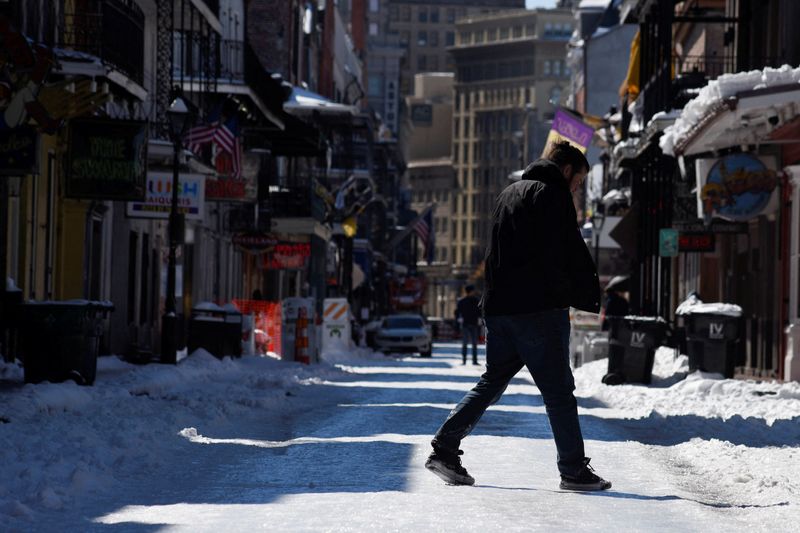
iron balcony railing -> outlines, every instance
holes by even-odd
[[[145,16],[134,0],[89,0],[80,12],[65,12],[59,29],[57,46],[91,54],[121,71],[139,84],[143,84],[144,64],[144,32]]]
[[[245,65],[244,42],[239,40],[221,40],[220,45],[219,72],[218,79],[222,80],[239,81],[244,81],[245,75]]]
[[[205,4],[215,17],[219,17],[219,0],[201,0],[201,2]]]

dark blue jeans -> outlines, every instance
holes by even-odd
[[[450,414],[433,439],[433,445],[457,451],[461,440],[470,433],[488,407],[499,400],[511,379],[526,365],[542,395],[558,453],[557,463],[560,473],[570,475],[575,474],[583,465],[584,445],[577,414],[577,403],[573,393],[575,388],[573,376],[569,364],[569,338],[570,328],[568,310],[551,310],[531,314],[500,316],[490,316],[486,318],[486,370],[477,385],[467,394]]]
[[[477,364],[478,350],[477,346],[479,337],[479,325],[470,325],[464,324],[462,327],[462,361],[466,364],[468,344],[472,343],[472,354],[473,362]]]

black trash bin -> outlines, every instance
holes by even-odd
[[[189,325],[188,350],[190,354],[197,349],[202,348],[220,359],[226,356],[240,357],[242,353],[242,333],[243,315],[239,310],[232,306],[221,307],[214,304],[205,303],[199,305],[192,309]]]
[[[701,370],[707,372],[722,374],[726,378],[733,378],[739,351],[739,337],[742,330],[742,317],[715,313],[693,312],[685,315],[687,347],[690,371]]]
[[[608,374],[602,380],[609,384],[618,384],[623,382],[648,384],[651,382],[655,351],[665,339],[670,327],[662,317],[653,317],[627,316],[610,318]]]
[[[80,300],[42,302],[30,301],[19,306],[20,313],[16,325],[19,335],[19,349],[24,368],[25,381],[29,383],[37,383],[45,380],[55,382],[71,379],[82,385],[92,385],[95,380],[100,341],[104,331],[104,321],[115,308],[110,302],[103,302]]]

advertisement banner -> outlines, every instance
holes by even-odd
[[[146,122],[136,121],[90,118],[92,119],[74,119],[69,122],[68,149],[66,167],[65,192],[67,197],[108,200],[142,200],[145,196],[145,187],[147,166],[148,127]]]
[[[35,128],[28,126],[20,126],[13,129],[0,131],[0,175],[20,176],[37,173],[38,169],[37,146],[39,136]]]
[[[771,213],[777,210],[778,204],[777,184],[778,186],[777,162],[774,156],[759,156],[748,153],[735,153],[716,159],[700,159],[696,160],[697,200],[698,217],[703,218],[715,217],[730,221],[741,222],[749,220],[757,216]]]
[[[172,186],[173,176],[171,172],[148,172],[146,194],[144,202],[128,202],[127,207],[127,216],[134,218],[149,218],[168,219],[171,207],[172,197]],[[199,174],[183,174],[179,174],[178,211],[184,214],[187,220],[202,220],[204,216],[204,176]]]
[[[594,133],[594,129],[579,119],[560,109],[557,109],[553,120],[552,127],[548,136],[543,155],[547,153],[552,145],[561,141],[566,141],[585,153],[590,145]]]

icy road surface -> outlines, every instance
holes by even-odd
[[[146,368],[107,363],[92,390],[68,384],[30,386],[0,391],[11,405],[50,401],[44,412],[37,403],[27,416],[4,409],[8,423],[0,425],[2,474],[9,484],[0,490],[0,529],[14,531],[573,531],[796,531],[800,513],[800,435],[797,387],[684,377],[662,353],[658,366],[669,375],[648,387],[634,385],[612,388],[598,384],[604,360],[576,371],[581,418],[587,452],[599,474],[614,482],[612,491],[584,494],[559,491],[554,446],[541,398],[527,373],[517,375],[499,404],[491,408],[462,446],[464,464],[476,479],[475,487],[448,487],[423,468],[431,436],[466,390],[474,385],[483,367],[461,366],[459,346],[439,345],[431,359],[368,356],[332,366],[305,367],[257,358],[220,362],[208,356],[193,357],[172,370],[152,364]],[[744,417],[724,410],[737,396],[757,414]],[[712,392],[721,383],[729,389]]]

